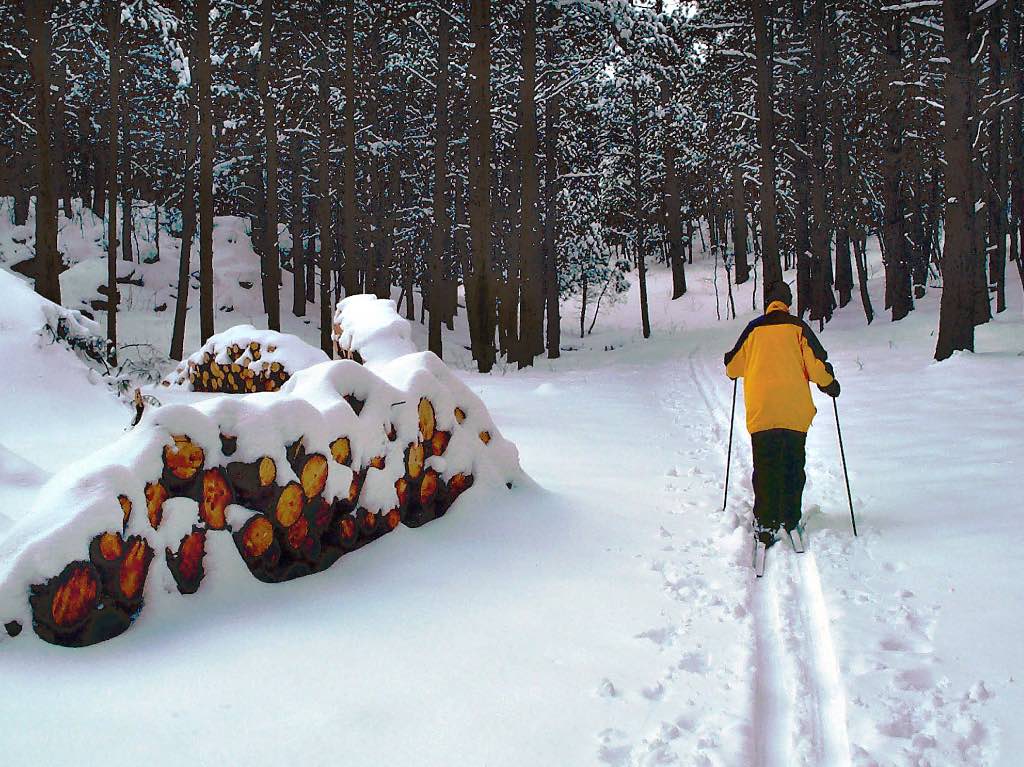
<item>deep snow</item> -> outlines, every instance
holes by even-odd
[[[739,407],[729,506],[721,510],[731,390],[720,360],[752,313],[716,323],[708,263],[690,269],[690,294],[671,303],[666,272],[651,270],[653,339],[641,340],[635,286],[625,303],[603,309],[594,336],[579,342],[566,316],[564,344],[578,349],[523,373],[460,374],[519,450],[523,468],[539,485],[475,495],[474,502],[418,530],[401,529],[319,575],[276,586],[210,574],[197,596],[167,601],[158,618],[145,612],[127,635],[96,647],[69,651],[34,641],[0,642],[0,675],[9,693],[0,698],[0,746],[12,763],[84,764],[279,763],[283,758],[311,764],[562,765],[1014,765],[1024,744],[1017,722],[1024,702],[1017,675],[1024,664],[1019,508],[1024,486],[1019,444],[1024,415],[1019,394],[1024,367],[1021,286],[1010,277],[1011,309],[978,332],[978,353],[932,363],[938,290],[900,324],[881,317],[867,329],[856,301],[819,334],[844,386],[839,404],[860,535],[852,538],[830,400],[814,392],[820,411],[810,434],[806,501],[812,550],[802,557],[773,548],[765,579],[756,582],[749,567],[750,455]],[[127,412],[98,385],[106,402],[68,411],[26,382],[4,392],[2,415],[17,418],[33,402],[38,442],[4,427],[0,440],[10,451],[51,471],[101,445],[127,421]],[[141,311],[124,315],[124,330],[164,345],[160,321]],[[46,351],[17,342],[18,365],[47,367]],[[218,315],[218,329],[241,320],[237,312]],[[316,329],[298,324],[305,340],[316,345]],[[750,307],[750,288],[742,288],[736,303]],[[14,484],[0,486],[5,509]]]

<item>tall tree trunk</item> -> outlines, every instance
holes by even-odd
[[[470,38],[472,45],[469,63],[469,90],[472,119],[469,134],[469,217],[472,259],[472,280],[475,284],[474,299],[471,303],[467,293],[467,303],[474,354],[480,373],[487,373],[493,368],[495,357],[496,296],[494,270],[492,263],[491,222],[491,89],[490,84],[491,62],[491,0],[470,0]]]
[[[635,80],[631,86],[633,165],[633,213],[635,218],[636,258],[639,286],[642,329],[643,338],[649,338],[651,334],[646,275],[646,243],[645,213],[642,202],[642,167],[639,93]]]
[[[272,56],[271,40],[275,0],[262,0],[261,43],[259,69],[259,89],[262,106],[266,171],[266,194],[263,250],[267,265],[264,294],[266,298],[268,329],[280,331],[280,259],[278,241],[278,154],[275,104],[270,89],[270,71]]]
[[[745,283],[749,279],[750,273],[747,252],[747,234],[746,209],[744,175],[741,161],[738,157],[732,165],[733,241],[735,260],[735,281],[737,285]]]
[[[118,150],[121,66],[120,59],[121,9],[120,0],[107,0],[108,49],[109,65],[109,87],[108,126],[109,152],[106,165],[109,173],[108,190],[109,208],[107,217],[108,231],[108,271],[107,338],[111,354],[116,354],[117,342],[117,330],[116,319],[119,296],[117,281],[118,220],[117,216],[118,186]]]
[[[1006,207],[1008,180],[1008,173],[1003,132],[1003,103],[1009,96],[1003,91],[1006,85],[1003,74],[1003,53],[1001,43],[1003,32],[1003,10],[997,2],[989,12],[989,81],[994,101],[989,118],[989,179],[991,184],[988,202],[989,224],[989,270],[996,294],[996,313],[1004,312],[1006,308],[1005,273],[1006,265],[1006,242],[1007,224]]]
[[[945,183],[946,190],[945,235],[942,259],[943,285],[940,307],[939,332],[935,355],[936,360],[946,359],[958,350],[973,350],[974,334],[975,272],[972,264],[975,217],[971,178],[973,174],[970,102],[970,89],[973,83],[970,56],[969,39],[971,6],[958,0],[943,0],[943,34],[946,56],[949,60],[944,80],[944,127],[946,168]]]
[[[345,148],[342,204],[344,261],[342,276],[343,287],[346,295],[351,295],[359,292],[358,263],[356,257],[355,230],[356,222],[355,169],[356,163],[355,140],[356,133],[355,114],[356,91],[354,62],[355,34],[355,0],[346,0],[345,23],[345,54],[343,76],[343,82],[345,98],[344,113],[344,134]]]
[[[212,83],[210,33],[209,21],[210,13],[210,0],[197,0],[196,11],[196,75],[198,83],[199,125],[199,195],[200,331],[202,344],[214,333],[213,236],[214,201],[213,194],[213,174],[214,144],[212,106]]]
[[[763,289],[766,294],[773,283],[783,279],[778,245],[776,192],[775,185],[774,110],[772,61],[771,56],[772,43],[767,25],[766,14],[766,0],[750,0],[755,36],[758,130],[761,160],[760,177],[760,219],[763,280]]]
[[[681,197],[676,160],[676,138],[674,134],[672,117],[673,93],[673,80],[669,77],[663,77],[660,82],[660,100],[666,123],[663,129],[662,150],[665,168],[663,197],[665,208],[665,220],[668,245],[668,259],[672,276],[672,300],[679,298],[686,293],[685,265],[682,241],[681,214]],[[747,268],[744,260],[743,280],[745,280]]]
[[[556,92],[549,95],[545,103],[544,152],[545,156],[544,215],[544,276],[546,315],[546,346],[549,359],[560,357],[560,295],[558,279],[557,242],[557,196],[559,164],[558,159],[558,141],[560,128],[561,94]],[[555,3],[548,3],[545,18],[545,65],[553,72],[560,62],[559,32],[555,28],[559,15]]]
[[[65,65],[61,65],[56,69],[54,80],[55,104],[53,125],[55,162],[54,160],[55,193],[61,198],[65,218],[69,219],[73,216],[72,201],[72,177],[66,126],[67,77]],[[79,148],[79,155],[83,150]]]
[[[319,262],[320,278],[319,298],[320,302],[320,328],[321,348],[328,356],[333,356],[331,333],[332,326],[330,292],[330,283],[333,248],[329,168],[331,137],[331,127],[329,103],[330,84],[329,65],[327,54],[328,46],[324,43],[319,65],[318,115],[319,121],[318,174],[318,221],[320,244]],[[320,0],[321,33],[326,34],[330,4],[328,0]]]
[[[797,267],[797,297],[798,313],[801,317],[811,309],[812,299],[811,277],[812,263],[810,232],[810,178],[808,156],[809,152],[808,95],[807,71],[812,65],[808,43],[813,31],[808,29],[804,13],[804,0],[792,0],[791,5],[793,27],[799,31],[796,43],[802,51],[793,78],[794,84],[792,98],[793,121],[793,176],[792,181],[794,200],[794,249]]]
[[[292,131],[290,139],[291,189],[291,216],[290,225],[292,246],[291,253],[293,292],[293,314],[298,318],[306,315],[306,306],[304,280],[305,263],[303,241],[305,214],[303,202],[303,182],[302,137],[300,131]]]
[[[902,12],[891,13],[885,41],[886,79],[884,86],[884,155],[882,189],[884,212],[882,231],[886,280],[886,307],[891,309],[893,322],[904,318],[912,309],[910,272],[907,254],[905,219],[905,205],[903,197],[903,178],[904,130],[902,86],[903,31],[904,21]]]
[[[132,170],[131,141],[130,102],[132,97],[131,86],[131,75],[122,71],[122,85],[119,103],[121,139],[119,156],[121,167],[121,234],[120,243],[122,260],[132,262],[135,258],[133,246],[133,206],[134,180]],[[128,67],[122,63],[122,68],[130,72],[130,58]]]
[[[525,0],[522,28],[522,77],[520,87],[520,110],[518,158],[521,189],[519,248],[520,278],[520,338],[518,362],[520,368],[532,365],[535,357],[544,352],[544,312],[545,304],[544,281],[544,268],[538,207],[540,191],[537,163],[538,146],[536,97],[537,27],[537,0]]]
[[[170,354],[171,359],[183,360],[183,352],[189,291],[190,287],[191,253],[196,226],[195,183],[195,170],[197,131],[197,84],[194,78],[189,86],[182,112],[184,116],[184,138],[183,165],[184,181],[181,201],[182,235],[178,275],[178,282]],[[188,48],[190,59],[194,54],[193,29],[187,30],[188,38]]]
[[[810,237],[811,248],[810,271],[810,319],[824,322],[831,319],[835,301],[832,291],[832,280],[830,242],[830,223],[828,219],[826,204],[826,172],[824,120],[826,116],[826,78],[825,71],[828,65],[826,57],[824,6],[825,0],[812,0],[808,26],[811,48],[811,82],[812,106],[809,118],[809,138],[811,150],[810,189],[812,217]]]
[[[61,300],[59,277],[60,265],[57,247],[57,208],[51,140],[52,132],[51,108],[50,61],[51,29],[50,18],[53,9],[53,0],[26,0],[25,7],[28,32],[31,41],[30,58],[34,100],[34,120],[35,126],[37,194],[36,199],[34,275],[35,291],[45,298],[57,303]]]
[[[450,58],[450,15],[442,8],[438,15],[438,43],[435,109],[433,200],[433,214],[431,236],[431,256],[429,264],[429,312],[428,349],[439,357],[443,357],[442,322],[446,309],[443,283],[445,278],[445,250],[451,226],[448,214],[447,191],[447,171]]]

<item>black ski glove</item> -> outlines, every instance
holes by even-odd
[[[837,398],[840,394],[841,388],[837,379],[835,379],[827,386],[823,387],[819,386],[818,388],[824,393],[833,398]]]

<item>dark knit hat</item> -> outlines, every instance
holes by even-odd
[[[787,283],[783,281],[775,281],[768,289],[766,293],[766,303],[770,304],[774,301],[780,301],[786,304],[787,307],[791,306],[793,298],[791,289]]]

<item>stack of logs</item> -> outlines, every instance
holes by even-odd
[[[205,450],[185,435],[177,435],[163,450],[162,475],[145,485],[146,513],[151,529],[160,529],[165,500],[184,496],[198,503],[198,521],[174,549],[164,549],[165,560],[181,594],[195,593],[203,579],[206,536],[211,532],[228,530],[227,507],[234,503],[256,512],[231,536],[250,573],[263,582],[282,582],[324,570],[344,555],[395,529],[400,522],[415,528],[445,514],[453,502],[473,484],[473,475],[460,473],[445,481],[434,468],[427,466],[429,457],[446,453],[451,434],[436,427],[434,406],[425,397],[418,402],[419,437],[404,450],[404,474],[395,482],[396,504],[387,512],[371,512],[358,503],[369,469],[385,469],[385,456],[372,457],[359,467],[354,466],[351,439],[341,435],[330,443],[330,456],[307,451],[302,438],[286,447],[285,456],[299,481],[279,482],[278,467],[268,455],[252,462],[229,462],[220,466],[207,465]],[[88,559],[69,563],[59,575],[30,589],[35,632],[46,641],[65,646],[81,646],[109,639],[125,631],[142,607],[142,595],[153,550],[142,536],[125,537],[132,511],[131,501],[122,495],[123,530],[100,534],[89,544]],[[353,469],[353,477],[346,496],[337,498],[324,497],[331,462]],[[221,435],[222,454],[230,457],[237,451],[237,436]],[[382,425],[389,442],[398,438],[392,424]],[[456,423],[465,421],[465,411],[455,408]],[[21,632],[20,624],[7,624],[8,633]],[[487,431],[477,435],[483,443],[491,441]]]
[[[218,363],[219,352],[215,349],[204,352],[198,361],[189,359],[186,369],[179,368],[179,376],[175,382],[183,386],[187,380],[194,391],[228,393],[232,394],[276,391],[289,379],[290,375],[279,362],[260,362],[263,352],[261,344],[255,340],[246,345],[232,344],[224,350],[229,361]],[[275,352],[277,347],[269,344],[266,349],[267,354]],[[171,381],[164,381],[164,386],[169,386]]]
[[[364,365],[364,359],[357,350],[348,348],[342,344],[344,330],[340,323],[336,320],[332,326],[332,334],[335,357],[339,359],[351,360]]]

